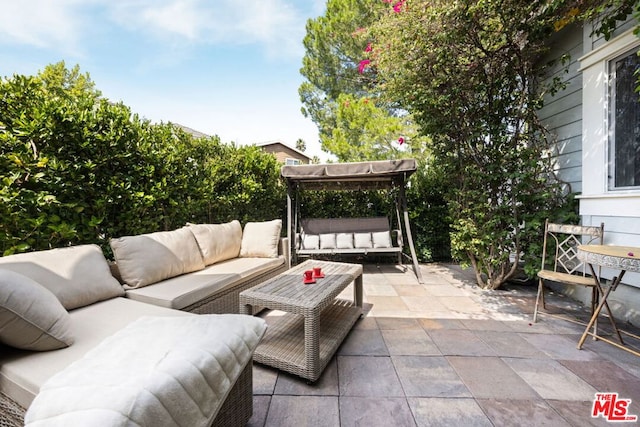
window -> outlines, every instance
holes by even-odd
[[[301,161],[299,159],[287,158],[285,160],[285,165],[297,165],[301,164]]]
[[[640,71],[640,58],[637,53],[637,48],[609,62],[609,173],[609,189],[625,189],[640,187],[640,94],[635,90],[637,85]]]

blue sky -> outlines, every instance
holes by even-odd
[[[78,63],[82,72],[88,72],[102,94],[113,101],[121,101],[136,113],[154,122],[171,121],[220,137],[223,141],[245,144],[277,140],[293,146],[299,137],[307,142],[307,154],[327,158],[320,150],[316,125],[300,113],[301,105],[297,91],[302,79],[300,72],[304,50],[302,43],[306,21],[324,13],[325,0],[22,0],[0,0],[0,77],[16,74],[33,75],[49,64],[64,60],[69,69]]]

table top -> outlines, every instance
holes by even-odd
[[[261,284],[241,292],[240,299],[252,303],[276,303],[283,309],[291,309],[297,307],[316,308],[332,300],[353,281],[362,274],[363,269],[362,265],[314,260],[308,260]],[[314,267],[321,267],[325,277],[316,279],[316,283],[310,284],[303,284],[303,272]]]
[[[640,247],[636,247],[612,245],[592,245],[582,245],[578,247],[577,256],[580,260],[588,263],[610,268],[629,271],[630,272],[640,272]]]

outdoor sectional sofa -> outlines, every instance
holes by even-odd
[[[116,262],[109,263],[97,245],[83,245],[0,257],[0,426],[22,425],[25,409],[27,425],[105,425],[130,423],[141,425],[245,425],[252,413],[252,355],[267,326],[262,319],[238,314],[238,292],[285,270],[289,264],[279,249],[288,247],[279,239],[281,222],[277,220],[261,223],[247,223],[243,231],[237,220],[224,224],[191,224],[178,230],[112,239],[111,244]]]

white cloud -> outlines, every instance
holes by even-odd
[[[46,0],[0,0],[0,44],[16,44],[29,45],[44,48],[57,48],[64,51],[73,51],[77,49],[83,22],[78,13],[78,6],[86,2],[79,0],[61,0],[53,2]]]
[[[160,2],[152,0],[121,0],[110,5],[112,19],[129,30],[150,34],[156,37],[172,39],[183,39],[193,43],[216,44],[220,43],[231,44],[261,44],[271,53],[300,56],[302,51],[301,40],[304,34],[305,17],[285,0],[246,0],[241,2],[230,0],[220,0],[213,2],[202,0],[165,0]]]

